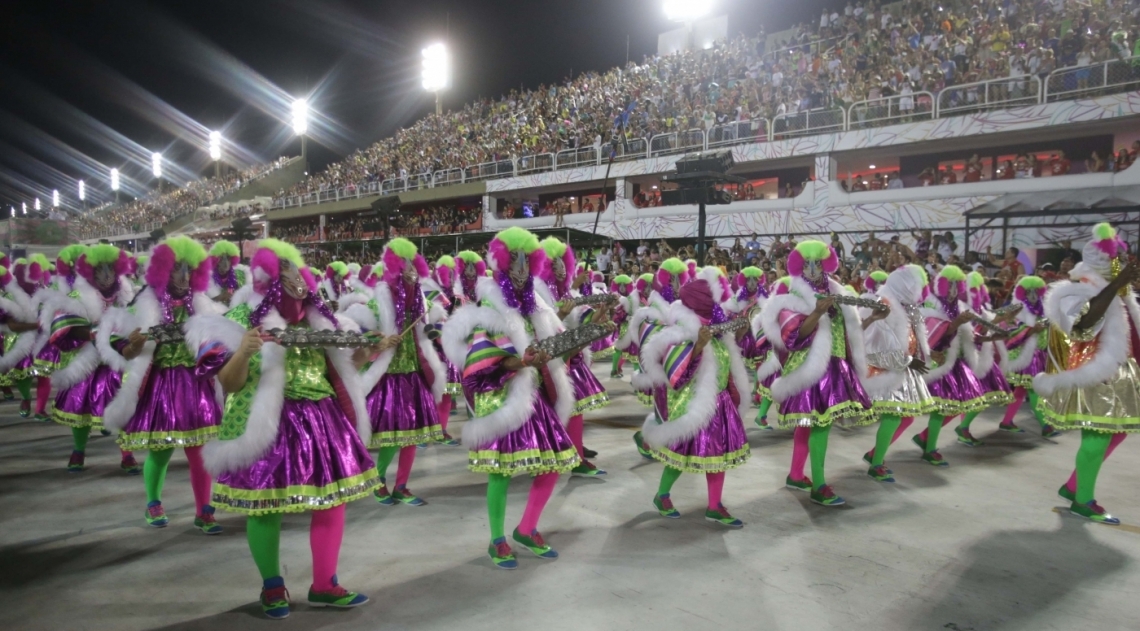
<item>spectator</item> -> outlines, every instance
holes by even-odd
[[[1100,156],[1097,151],[1094,150],[1086,161],[1086,170],[1090,173],[1095,173],[1104,172],[1106,169],[1106,163]]]
[[[1052,176],[1064,175],[1068,174],[1070,169],[1071,163],[1066,157],[1063,151],[1059,151],[1050,159],[1050,172]]]

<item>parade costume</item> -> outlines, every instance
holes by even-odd
[[[556,314],[534,289],[548,261],[535,235],[515,226],[501,232],[490,242],[488,261],[493,277],[480,280],[476,291],[481,303],[470,303],[455,311],[443,331],[444,348],[451,363],[463,367],[464,394],[473,416],[463,427],[462,443],[469,448],[469,470],[488,474],[487,500],[491,537],[488,553],[496,567],[513,570],[518,564],[504,532],[507,492],[512,475],[534,475],[525,512],[512,538],[541,558],[552,559],[558,556],[537,531],[538,521],[560,475],[579,465],[580,457],[565,427],[577,401],[562,358],[551,358],[544,364],[536,364],[534,342],[557,334],[562,328]]]
[[[221,315],[227,308],[209,297],[208,290],[212,267],[204,246],[187,236],[168,237],[155,248],[145,274],[146,285],[129,308],[109,310],[100,326],[95,340],[103,361],[123,375],[123,385],[105,411],[104,423],[108,430],[119,432],[117,442],[123,449],[148,451],[143,468],[147,499],[146,522],[155,528],[169,525],[161,500],[168,465],[176,448],[183,448],[189,467],[189,475],[195,502],[195,526],[207,534],[219,534],[222,530],[215,520],[210,500],[212,481],[203,461],[202,450],[206,443],[216,437],[221,419],[221,393],[213,378],[198,376],[195,352],[183,343],[158,344],[138,338],[139,346],[131,346],[131,332],[144,332],[162,325],[182,325],[194,315]]]
[[[762,327],[761,316],[770,296],[788,294],[791,278],[785,276],[777,280],[770,289],[765,290],[767,296],[757,301],[758,312],[751,317],[749,329],[753,339],[754,349],[753,353],[758,362],[756,373],[756,385],[753,396],[758,408],[755,423],[763,430],[774,430],[766,419],[772,403],[771,384],[779,377],[783,367],[778,353],[774,351],[771,343]]]
[[[440,443],[453,446],[460,444],[447,431],[448,420],[454,405],[455,398],[462,395],[461,373],[458,368],[451,364],[444,355],[439,334],[446,319],[459,305],[456,293],[456,260],[450,256],[443,256],[437,261],[431,278],[423,279],[423,288],[430,307],[428,315],[429,323],[433,327],[432,346],[445,369],[447,382],[442,400],[438,404],[438,418],[443,434]]]
[[[745,268],[735,277],[735,283],[738,287],[735,294],[736,306],[734,314],[745,314],[745,318],[754,310],[757,317],[763,304],[768,299],[768,293],[763,281],[763,271],[756,267],[750,266]],[[764,359],[761,355],[761,350],[756,342],[756,337],[751,326],[740,340],[739,344],[745,364],[751,371],[755,371],[760,365]]]
[[[126,253],[112,245],[100,244],[87,249],[75,262],[68,292],[57,291],[47,294],[40,316],[40,329],[50,331],[48,346],[59,350],[60,361],[49,379],[56,392],[51,418],[57,423],[71,428],[75,446],[68,465],[68,471],[78,472],[84,469],[85,449],[89,433],[103,428],[104,411],[120,389],[122,376],[118,368],[102,358],[92,336],[109,309],[128,306],[134,296],[133,287],[126,276],[127,266]],[[129,450],[122,449],[121,468],[132,474],[138,473],[138,466]]]
[[[646,304],[635,312],[631,318],[625,337],[617,342],[617,348],[639,359],[640,350],[650,338],[670,323],[669,316],[672,303],[676,300],[682,285],[690,279],[689,267],[678,258],[669,258],[662,262],[653,278],[652,290]],[[648,407],[652,407],[652,385],[639,367],[631,378],[631,384],[639,401]],[[640,432],[634,436],[636,441],[640,442]],[[647,452],[639,448],[642,454],[648,457]]]
[[[251,264],[251,280],[254,290],[248,302],[236,305],[224,316],[194,315],[185,326],[188,346],[196,350],[200,376],[231,377],[218,438],[203,450],[208,471],[216,477],[213,505],[247,515],[246,529],[251,553],[264,582],[260,601],[267,617],[282,618],[289,614],[289,602],[280,570],[279,547],[283,513],[312,511],[310,538],[313,560],[313,582],[308,598],[310,605],[321,607],[353,607],[368,601],[365,596],[349,592],[337,584],[336,567],[344,526],[344,504],[367,496],[380,481],[366,447],[371,431],[360,381],[350,350],[279,345],[270,339],[258,350],[250,350],[248,330],[354,330],[356,325],[337,318],[318,296],[317,284],[293,246],[274,239],[262,239]]]
[[[989,405],[1007,405],[1014,400],[1013,389],[1006,380],[1002,366],[1007,355],[1004,341],[996,338],[990,343],[990,351],[985,350],[986,342],[979,341],[985,338],[986,330],[979,325],[975,327],[975,332],[978,363],[972,367],[985,393]],[[997,319],[991,309],[989,293],[984,284],[985,278],[979,272],[973,271],[967,275],[967,284],[971,311],[981,319],[997,324]],[[968,429],[981,410],[976,410],[965,414],[963,419],[955,430],[959,442],[967,446],[979,446],[983,443],[972,436]],[[1017,427],[1002,424],[998,427],[1005,431],[1021,432]]]
[[[611,319],[618,327],[613,336],[614,350],[612,356],[611,379],[619,379],[623,377],[622,365],[625,361],[625,352],[616,349],[616,342],[625,336],[628,330],[628,325],[633,313],[640,307],[639,295],[635,287],[633,279],[629,275],[621,274],[614,277],[610,290],[618,296],[618,301],[613,313]]]
[[[653,385],[654,407],[641,428],[644,444],[653,458],[666,465],[653,504],[663,517],[680,518],[670,499],[671,488],[682,473],[705,473],[708,489],[707,520],[732,528],[742,527],[743,523],[729,514],[721,501],[725,472],[746,462],[750,454],[742,418],[749,388],[748,372],[733,333],[712,335],[705,344],[698,340],[702,327],[724,323],[729,319],[722,305],[731,297],[726,281],[723,285],[707,267],[699,277],[680,288],[680,301],[672,306],[672,323],[641,348],[642,366]]]
[[[239,290],[248,284],[249,272],[248,268],[239,264],[240,258],[240,252],[236,244],[226,240],[219,240],[210,248],[209,255],[211,266],[207,295],[212,299],[228,305],[230,301]]]
[[[351,293],[351,289],[349,281],[350,272],[347,265],[340,261],[334,261],[327,266],[320,284],[320,289],[324,296],[325,300],[335,304],[345,295]]]
[[[63,363],[70,360],[70,355],[65,357],[57,342],[71,346],[74,342],[67,342],[54,335],[49,327],[41,327],[40,336],[36,346],[32,372],[36,378],[36,397],[35,416],[37,420],[52,420],[47,414],[47,406],[52,386],[51,378],[52,373],[64,367]],[[70,294],[77,275],[75,267],[79,259],[87,248],[82,245],[70,245],[62,249],[57,256],[56,267],[57,273],[47,286],[39,290],[33,298],[41,305],[51,299]],[[47,270],[46,258],[41,264]]]
[[[39,279],[42,272],[37,264],[32,264],[34,271],[29,270],[29,262],[24,259],[18,259],[13,267],[9,269],[6,255],[2,259],[4,271],[0,275],[0,328],[3,332],[3,352],[0,356],[0,384],[6,389],[16,386],[21,396],[20,416],[28,417],[31,407],[31,389],[33,381],[31,373],[34,347],[39,336],[37,306],[28,290],[35,292],[37,284],[27,278],[30,273]]]
[[[1111,451],[1129,433],[1140,432],[1140,371],[1136,359],[1140,308],[1126,278],[1118,278],[1128,248],[1109,224],[1098,224],[1093,230],[1093,238],[1082,250],[1082,260],[1070,273],[1071,281],[1060,281],[1051,286],[1045,300],[1044,314],[1050,321],[1049,358],[1045,371],[1034,378],[1032,387],[1038,393],[1041,414],[1059,430],[1081,430],[1081,444],[1076,456],[1076,472],[1058,493],[1072,502],[1070,512],[1097,522],[1115,525],[1120,521],[1107,513],[1095,500],[1095,487],[1101,466]],[[1091,322],[1090,309],[1108,298],[1107,306],[1098,321]]]
[[[771,387],[773,400],[779,405],[778,427],[795,429],[792,466],[786,483],[793,488],[804,490],[811,487],[811,501],[826,506],[837,506],[846,502],[824,481],[824,466],[829,433],[833,424],[864,425],[874,421],[870,400],[860,381],[867,376],[860,317],[853,306],[833,304],[827,311],[817,311],[818,295],[840,295],[846,291],[827,275],[838,269],[839,262],[835,251],[823,242],[810,240],[799,243],[789,256],[790,293],[770,298],[761,315],[761,327],[780,356],[782,371]],[[803,477],[803,458],[811,456],[812,479]],[[817,325],[810,331],[801,331],[808,318],[817,318]]]
[[[1024,401],[1028,399],[1033,413],[1042,427],[1042,435],[1050,438],[1060,433],[1045,421],[1038,410],[1038,397],[1032,386],[1033,377],[1045,371],[1048,358],[1049,329],[1044,322],[1044,300],[1047,290],[1046,281],[1036,276],[1025,276],[1017,283],[1011,304],[1022,306],[1009,338],[1004,341],[1005,353],[1002,358],[1002,369],[1008,382],[1014,389],[1014,399],[1005,412],[1001,427],[1010,431],[1019,431],[1013,420]]]
[[[920,266],[911,264],[899,268],[878,284],[876,298],[891,307],[886,318],[869,323],[864,333],[869,376],[863,382],[872,402],[872,407],[880,422],[874,449],[863,457],[870,465],[867,475],[881,482],[895,482],[892,473],[884,464],[886,452],[896,435],[911,425],[915,416],[928,414],[935,410],[935,402],[916,364],[924,366],[930,358],[927,333],[920,306],[923,300],[927,281],[926,273]],[[861,313],[865,319],[872,316],[868,308]]]
[[[590,353],[587,366],[591,366],[594,361],[603,362],[610,361],[613,355],[618,354],[615,349],[615,344],[619,334],[616,328],[612,333],[592,342],[589,348]],[[611,293],[611,288],[606,285],[604,275],[596,271],[586,271],[588,278],[588,282],[583,284],[580,295],[602,295]]]
[[[958,415],[981,411],[991,405],[991,399],[977,377],[978,374],[988,374],[994,361],[993,342],[984,342],[978,346],[969,306],[959,299],[967,296],[966,276],[958,266],[947,265],[940,272],[934,283],[933,296],[922,310],[929,338],[928,343],[935,362],[924,378],[938,408],[929,416],[928,427],[914,437],[913,441],[923,452],[923,460],[934,466],[944,466],[948,464],[937,450],[937,442],[941,429]]]
[[[370,449],[378,449],[377,466],[381,484],[374,492],[375,499],[382,505],[404,504],[421,507],[427,503],[407,489],[407,484],[418,446],[442,440],[444,436],[439,420],[439,408],[447,383],[446,370],[427,336],[429,303],[425,299],[421,278],[426,279],[429,273],[427,264],[411,242],[401,237],[389,242],[383,252],[383,276],[373,289],[372,297],[367,303],[352,306],[343,313],[364,331],[388,337],[401,336],[398,345],[387,349],[362,370],[361,381],[367,395],[366,401],[371,429]],[[395,487],[390,492],[386,485],[386,469],[399,454]]]
[[[553,237],[548,237],[540,243],[549,264],[542,268],[538,277],[542,282],[536,284],[536,293],[560,315],[564,316],[563,323],[568,329],[591,323],[597,312],[589,306],[571,307],[567,302],[575,297],[574,280],[568,272],[577,268],[573,248]],[[604,408],[610,401],[607,391],[591,370],[592,360],[592,350],[584,349],[564,359],[569,379],[574,389],[576,401],[567,426],[567,430],[582,462],[570,472],[575,476],[590,477],[607,474],[585,458],[583,445],[584,413]]]

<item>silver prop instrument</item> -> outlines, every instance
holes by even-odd
[[[142,333],[149,339],[156,342],[156,344],[165,344],[184,343],[185,337],[181,324],[175,323],[168,323],[155,326]]]
[[[611,306],[615,305],[618,301],[618,295],[610,293],[599,293],[601,294],[584,295],[567,299],[570,306],[574,307],[587,305],[592,306],[605,304]]]
[[[733,332],[739,329],[749,326],[749,322],[746,318],[738,317],[739,318],[734,318],[722,323],[708,326],[707,327],[713,335],[717,335],[728,332]]]
[[[334,348],[366,348],[375,345],[379,340],[374,335],[332,330],[323,330],[319,331],[300,329],[292,329],[284,330],[277,328],[264,332],[262,338],[267,341],[271,341],[287,347]]]
[[[831,294],[816,294],[817,299],[831,298],[835,303],[862,308],[866,308],[880,312],[889,311],[889,307],[881,301],[840,294],[833,295]]]
[[[559,357],[602,338],[610,333],[610,329],[603,325],[591,323],[571,329],[536,342],[533,346],[538,350],[543,351],[552,357]]]
[[[1007,335],[1011,332],[994,323],[978,315],[972,315],[971,321],[986,329],[991,332],[1006,335]]]

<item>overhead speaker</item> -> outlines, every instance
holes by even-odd
[[[156,242],[160,241],[166,237],[166,232],[160,228],[155,230],[150,233],[150,238]]]
[[[676,164],[677,174],[712,172],[726,174],[734,165],[734,159],[730,150],[713,150],[688,154],[679,159]]]
[[[376,211],[383,214],[398,212],[401,205],[401,198],[397,195],[390,195],[381,197],[371,203],[371,208]]]

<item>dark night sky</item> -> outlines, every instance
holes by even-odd
[[[206,130],[222,128],[235,162],[249,164],[299,152],[299,143],[288,128],[289,102],[294,95],[311,94],[311,107],[322,119],[312,122],[311,162],[318,166],[389,134],[432,110],[432,98],[419,87],[419,49],[449,33],[454,67],[454,86],[445,96],[445,106],[457,106],[480,95],[497,96],[520,84],[529,88],[587,70],[605,70],[625,62],[627,33],[631,60],[656,51],[657,34],[673,27],[664,17],[660,0],[499,0],[334,1],[308,0],[191,0],[146,2],[125,0],[7,0],[0,9],[0,203],[17,205],[37,194],[48,201],[52,187],[74,199],[76,180],[85,177],[94,202],[106,194],[108,170],[116,166],[124,173],[124,191],[149,186],[149,152],[163,151],[171,179],[188,179],[211,170],[206,150]],[[816,19],[823,4],[842,4],[841,0],[719,0],[718,13],[728,13],[730,33],[782,30],[796,20]]]

